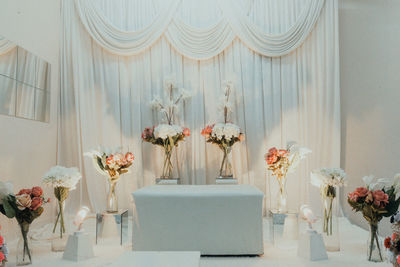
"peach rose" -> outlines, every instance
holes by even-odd
[[[43,199],[39,197],[34,197],[32,200],[30,209],[32,210],[36,210],[37,209],[41,206],[42,206],[43,202]]]
[[[388,205],[388,195],[381,190],[377,190],[373,192],[372,191],[374,205],[377,207],[384,207],[387,203]]]
[[[350,193],[348,196],[350,200],[354,201],[358,201],[359,198],[366,197],[368,195],[369,191],[367,188],[363,187],[357,187],[354,192]]]
[[[26,208],[30,208],[32,201],[32,200],[29,194],[24,194],[20,195],[16,195],[16,203],[19,210],[24,210]]]
[[[133,162],[134,158],[134,157],[133,153],[129,152],[125,154],[125,157],[126,161],[131,162]]]
[[[118,153],[114,155],[114,161],[119,165],[123,165],[125,164],[124,159],[125,161],[125,157],[120,153]]]
[[[284,149],[279,149],[279,153],[278,153],[280,157],[285,157],[288,153],[288,151]]]
[[[16,195],[28,194],[29,196],[32,192],[32,190],[31,189],[21,189]]]
[[[43,193],[43,191],[41,187],[37,186],[36,186],[32,188],[32,192],[31,194],[35,197],[40,197]]]
[[[190,129],[188,128],[184,128],[183,133],[185,136],[190,136]]]
[[[110,166],[113,165],[114,165],[115,161],[114,160],[114,156],[113,155],[109,155],[111,156],[107,157],[106,162],[106,164]]]

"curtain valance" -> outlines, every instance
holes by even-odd
[[[91,0],[75,0],[75,7],[83,25],[92,38],[102,47],[115,54],[127,56],[139,54],[154,44],[163,35],[178,52],[187,57],[198,60],[208,59],[217,55],[227,48],[237,36],[249,48],[262,55],[272,57],[285,55],[299,47],[313,29],[325,4],[325,0],[312,0],[306,1],[301,14],[292,27],[283,33],[275,34],[266,33],[238,10],[233,1],[225,0],[218,0],[217,2],[223,13],[223,17],[215,26],[205,29],[193,28],[174,16],[181,0],[173,0],[167,8],[161,11],[149,25],[138,31],[124,31],[115,27],[95,6]]]

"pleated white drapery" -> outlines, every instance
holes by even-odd
[[[17,46],[12,42],[8,40],[1,36],[0,37],[0,55],[1,55],[5,54],[9,52]]]
[[[313,28],[325,3],[325,0],[314,0],[306,1],[301,14],[293,25],[285,33],[273,34],[266,33],[238,11],[235,3],[238,1],[222,0],[216,1],[223,12],[223,18],[215,25],[208,29],[196,29],[187,25],[181,21],[173,18],[181,0],[174,0],[144,29],[137,31],[127,31],[121,30],[112,25],[94,5],[92,0],[75,0],[76,8],[82,22],[87,31],[98,44],[115,54],[128,56],[138,54],[151,46],[164,34],[169,42],[178,52],[187,57],[198,60],[208,59],[217,55],[228,47],[236,36],[248,47],[261,55],[274,57],[288,54],[301,45]]]
[[[191,136],[178,146],[178,161],[174,158],[174,173],[188,184],[209,184],[215,181],[222,155],[217,147],[206,143],[200,132],[206,124],[222,121],[222,115],[218,107],[222,82],[227,79],[235,79],[233,122],[241,127],[246,135],[246,141],[235,145],[232,152],[234,173],[240,183],[255,185],[266,193],[268,206],[275,206],[277,182],[266,170],[264,155],[271,146],[285,147],[287,141],[296,141],[314,152],[301,164],[297,172],[288,177],[289,208],[296,210],[301,203],[309,203],[317,207],[319,203],[319,191],[309,186],[309,174],[314,168],[339,166],[340,142],[340,128],[337,15],[337,0],[322,1],[272,0],[230,1],[238,6],[233,10],[240,13],[234,23],[240,25],[240,31],[235,31],[230,16],[221,7],[224,3],[211,0],[184,0],[175,6],[176,1],[116,0],[97,0],[92,2],[63,0],[62,7],[61,92],[59,144],[59,163],[68,166],[78,166],[85,176],[80,189],[71,192],[75,197],[69,198],[78,204],[91,204],[94,209],[100,211],[105,207],[106,191],[106,179],[94,170],[91,159],[83,158],[83,153],[99,145],[112,147],[121,146],[134,152],[136,157],[131,173],[122,176],[117,189],[121,208],[130,206],[130,193],[138,188],[155,183],[155,177],[160,175],[163,154],[160,148],[141,142],[141,133],[144,128],[161,122],[160,117],[148,104],[156,95],[164,96],[163,82],[164,76],[174,73],[180,86],[191,92],[192,98],[178,111],[178,123],[191,129]],[[254,42],[260,53],[250,46],[240,32],[250,40],[263,33],[262,38]],[[160,18],[174,15],[169,24],[162,24]],[[152,29],[156,20],[164,34]],[[263,56],[270,51],[275,55],[285,54],[278,57]],[[265,42],[264,37],[278,40]]]

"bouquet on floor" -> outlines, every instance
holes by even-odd
[[[395,176],[394,180],[383,178],[375,180],[374,176],[365,176],[363,180],[367,186],[356,188],[354,192],[349,193],[348,198],[348,202],[355,212],[362,212],[363,216],[369,224],[370,234],[368,245],[368,251],[367,255],[369,261],[383,261],[383,259],[378,233],[378,225],[383,217],[390,217],[397,212],[400,202],[400,196],[398,199],[396,196],[400,189],[400,176],[399,174]]]
[[[160,179],[172,179],[173,165],[171,159],[174,147],[177,147],[179,142],[184,141],[185,137],[190,136],[190,129],[174,124],[175,114],[178,110],[179,104],[184,102],[191,96],[185,89],[177,87],[175,79],[171,76],[164,79],[164,86],[166,94],[164,100],[157,96],[152,100],[150,104],[152,108],[159,111],[164,116],[165,122],[156,126],[145,128],[142,134],[142,141],[152,143],[150,144],[161,146],[164,151],[163,169]]]
[[[282,213],[287,212],[287,206],[286,179],[288,173],[293,173],[296,169],[301,160],[304,159],[307,154],[312,153],[309,149],[304,147],[300,147],[294,142],[289,142],[286,149],[278,149],[274,147],[269,150],[265,155],[265,159],[269,170],[271,171],[273,176],[277,178],[279,186],[279,190],[277,208],[278,212]]]
[[[108,176],[109,187],[107,201],[107,211],[112,213],[118,211],[118,204],[117,197],[115,191],[116,185],[121,175],[129,172],[129,167],[131,167],[133,163],[134,159],[133,153],[129,152],[125,153],[117,152],[112,152],[108,149],[103,150],[99,149],[100,150],[94,150],[85,153],[85,156],[91,157],[93,159],[93,163],[97,171],[102,174]]]
[[[22,265],[29,264],[32,262],[28,239],[28,235],[30,224],[44,212],[43,204],[47,203],[51,200],[44,198],[43,191],[41,187],[36,186],[31,189],[21,189],[15,196],[12,192],[12,184],[0,182],[0,196],[1,198],[0,211],[9,218],[16,218],[20,228],[22,237],[18,243],[17,254],[17,265]]]
[[[332,221],[334,200],[336,199],[337,195],[338,188],[342,187],[346,185],[346,173],[342,169],[338,168],[322,168],[322,169],[311,172],[311,184],[319,188],[320,188],[320,193],[323,203],[323,231],[327,236],[332,235],[333,231],[333,219]]]
[[[0,237],[0,266],[5,266],[6,261],[7,263],[8,253],[8,248],[5,239],[1,234]],[[1,225],[0,228],[1,230]]]
[[[58,212],[55,224],[54,225],[53,232],[54,234],[59,221],[60,223],[60,238],[62,238],[65,232],[64,213],[64,203],[68,196],[70,191],[76,189],[76,185],[82,177],[81,173],[79,172],[77,168],[68,168],[61,166],[53,166],[43,177],[43,183],[50,186],[54,187],[54,194],[58,202]]]
[[[229,122],[229,116],[232,112],[232,95],[234,88],[234,82],[229,80],[223,82],[223,94],[220,101],[220,108],[223,113],[224,122],[208,125],[201,131],[201,135],[206,138],[206,142],[210,143],[215,144],[221,149],[223,153],[223,157],[219,172],[219,178],[226,178],[233,177],[232,166],[230,158],[230,154],[232,150],[232,146],[237,142],[244,141],[245,135],[241,131],[240,127],[234,124]]]
[[[386,237],[384,241],[384,245],[387,251],[387,258],[390,263],[395,267],[399,267],[400,265],[400,213],[396,212],[395,214],[391,216],[390,221],[392,224],[393,233],[390,237]]]

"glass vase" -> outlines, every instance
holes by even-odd
[[[17,244],[16,257],[16,265],[19,266],[27,265],[32,264],[32,260],[31,256],[32,256],[30,249],[30,241],[28,236],[30,223],[25,222],[21,222],[20,224],[19,222],[20,230],[19,239]]]
[[[58,200],[57,211],[57,216],[56,221],[53,228],[53,234],[55,233],[57,234],[56,235],[52,241],[51,244],[52,251],[58,252],[59,251],[64,251],[67,242],[67,238],[65,224],[64,220],[65,200]],[[56,232],[57,228],[57,224],[59,227],[59,233],[56,233]]]
[[[219,178],[232,178],[233,176],[231,160],[231,152],[232,150],[230,146],[227,147],[223,148],[222,149],[223,153],[223,157],[220,168],[219,174]]]
[[[334,197],[322,196],[322,206],[323,210],[322,212],[323,216],[322,221],[322,232],[326,250],[331,252],[336,251],[340,251],[339,225],[339,219],[338,221],[339,213],[339,204],[338,197]],[[334,186],[333,188],[336,193],[336,189]]]
[[[286,176],[284,175],[282,175],[277,177],[279,186],[279,189],[277,197],[277,209],[278,213],[287,213],[288,210],[287,205],[287,195],[286,180]]]
[[[106,211],[109,213],[113,213],[118,212],[118,199],[116,195],[116,186],[118,179],[119,178],[115,178],[111,177],[110,178],[108,182],[108,191],[106,207]]]
[[[372,221],[369,225],[369,236],[367,244],[367,260],[373,262],[383,262],[384,259],[382,251],[382,242],[378,234],[378,223],[372,223]]]
[[[172,163],[171,158],[172,156],[173,146],[170,145],[166,145],[164,148],[164,154],[163,167],[162,174],[160,178],[163,179],[171,179],[172,177],[173,166]]]

